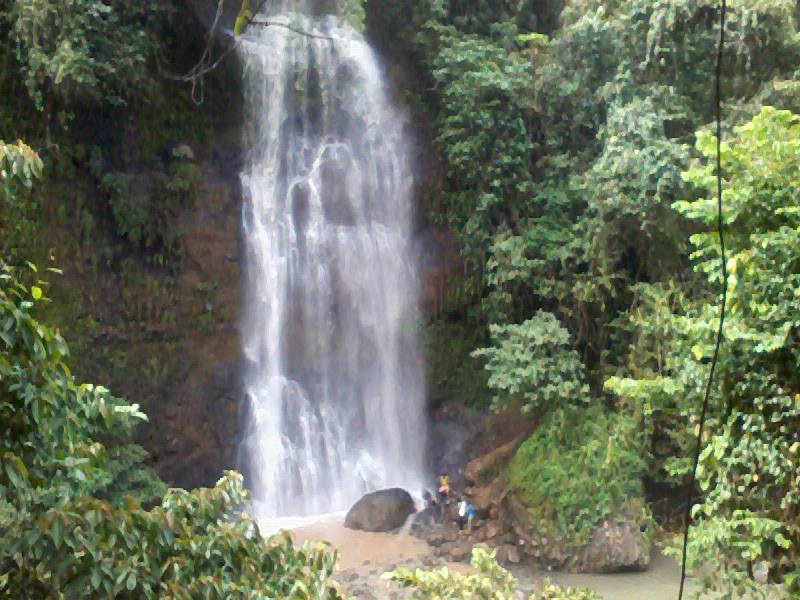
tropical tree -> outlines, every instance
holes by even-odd
[[[692,513],[697,521],[690,539],[690,565],[714,564],[705,583],[708,588],[721,590],[727,598],[764,592],[763,582],[782,582],[796,592],[800,583],[800,493],[800,349],[800,219],[798,187],[800,183],[800,117],[788,111],[765,107],[753,119],[735,129],[729,141],[722,145],[723,200],[728,281],[728,306],[710,416],[710,423],[697,476],[703,497]],[[699,230],[692,236],[694,269],[705,285],[699,292],[676,303],[660,301],[657,293],[651,294],[651,305],[660,307],[643,314],[661,314],[662,331],[669,331],[670,344],[662,347],[661,360],[632,377],[614,377],[606,385],[621,396],[626,406],[647,406],[654,431],[673,440],[672,451],[687,457],[688,440],[694,429],[715,341],[718,314],[715,299],[721,284],[721,245],[716,229],[716,138],[707,130],[699,131],[697,143],[701,162],[686,172],[685,177],[706,195],[674,204],[676,210],[694,222]],[[687,473],[688,459],[667,461],[667,468],[675,475]],[[645,330],[650,327],[645,319],[638,325]]]

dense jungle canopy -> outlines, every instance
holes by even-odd
[[[710,0],[342,0],[334,7],[359,25],[384,58],[399,102],[408,105],[421,154],[416,191],[419,228],[441,231],[459,247],[460,274],[442,290],[423,322],[431,403],[460,402],[476,410],[523,410],[539,422],[509,465],[508,480],[543,529],[577,550],[596,523],[623,515],[652,526],[651,489],[683,497],[719,318],[720,248],[716,227],[716,142],[713,118],[719,6]],[[196,15],[214,13],[216,2],[81,0],[0,0],[0,330],[0,588],[7,597],[76,598],[334,598],[333,559],[319,548],[297,549],[285,537],[267,542],[252,533],[252,521],[218,518],[246,501],[239,475],[227,474],[214,489],[166,490],[137,441],[162,460],[171,484],[180,458],[154,449],[179,407],[186,370],[235,352],[236,300],[220,296],[227,281],[215,274],[195,282],[199,251],[189,237],[200,194],[239,165],[240,77],[234,52],[194,82],[171,75],[189,72],[206,50],[208,24]],[[722,166],[728,297],[726,324],[702,445],[689,549],[690,568],[706,565],[706,585],[728,597],[757,597],[777,585],[793,598],[800,594],[800,6],[791,0],[731,0],[728,9],[722,75],[723,115]],[[210,43],[210,66],[231,44],[220,30]],[[208,356],[208,343],[228,332],[233,348]],[[150,434],[136,437],[140,403],[151,416]],[[194,156],[205,152],[221,167],[210,177]],[[129,397],[120,401],[103,387],[76,384],[88,378]]]

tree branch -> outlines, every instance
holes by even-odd
[[[248,24],[253,25],[268,26],[281,27],[298,34],[306,37],[334,41],[336,38],[329,36],[322,35],[299,29],[288,24],[271,21],[262,21],[250,20]]]
[[[211,50],[218,28],[224,5],[224,0],[219,0],[214,20],[209,30],[207,42],[202,55],[197,64],[184,75],[177,75],[167,72],[163,67],[157,53],[156,59],[159,70],[164,77],[171,80],[191,83],[192,89],[192,99],[198,104],[203,103],[203,95],[202,78],[210,72],[217,68],[221,61],[237,47],[241,40],[241,36],[234,36],[234,40],[217,59],[211,62]],[[303,30],[288,24],[265,20],[255,20],[257,16],[265,5],[268,0],[261,0],[253,13],[247,18],[245,28],[252,25],[281,27],[295,33],[306,37],[334,41],[334,37],[319,34]]]

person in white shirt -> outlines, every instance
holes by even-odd
[[[458,504],[458,524],[459,530],[463,530],[466,523],[467,522],[468,504],[465,499],[462,498]]]

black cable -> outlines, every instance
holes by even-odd
[[[719,324],[713,356],[701,411],[692,471],[688,485],[684,535],[682,554],[681,576],[678,600],[682,600],[686,575],[687,551],[694,489],[702,444],[703,429],[721,343],[724,323],[727,295],[727,270],[725,252],[722,201],[721,137],[721,72],[724,42],[724,35],[726,19],[726,0],[721,0],[720,26],[716,70],[715,102],[716,106],[717,148],[716,166],[717,170],[717,229],[720,241],[722,284]]]

